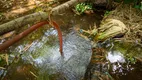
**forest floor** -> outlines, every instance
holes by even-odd
[[[42,10],[46,8],[46,10],[49,8],[57,6],[57,4],[58,4],[60,3],[54,0],[3,0],[5,1],[0,1],[0,24],[4,23],[11,20],[25,15],[36,12]]]

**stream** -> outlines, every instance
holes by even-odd
[[[93,48],[91,42],[91,41],[82,37],[77,33],[76,29],[90,29],[89,26],[93,27],[94,24],[99,25],[102,18],[100,13],[96,13],[92,15],[79,15],[81,16],[76,15],[70,10],[69,10],[64,13],[63,13],[53,16],[53,20],[55,20],[59,25],[63,33],[63,52],[64,56],[61,56],[59,50],[59,42],[57,32],[54,28],[47,25],[35,31],[34,32],[12,46],[7,50],[7,53],[11,53],[9,56],[9,67],[5,64],[1,65],[7,68],[6,70],[4,69],[0,69],[0,76],[1,80],[142,80],[142,63],[141,59],[142,53],[142,46],[135,44],[131,44],[123,42],[114,42],[110,40],[104,42],[99,44],[97,44],[97,48]],[[31,46],[27,48],[26,46]],[[94,51],[91,49],[95,49]],[[95,59],[93,58],[91,57],[95,57]]]

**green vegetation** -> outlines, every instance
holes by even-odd
[[[106,16],[110,14],[110,11],[105,11],[104,17],[105,16]]]
[[[78,15],[82,14],[87,10],[92,10],[93,8],[92,3],[80,3],[76,5],[75,8],[76,13],[80,14]]]
[[[131,57],[126,57],[127,61],[132,64],[135,64],[137,61],[134,57],[130,56]]]
[[[142,1],[141,3],[134,6],[134,8],[140,9],[142,12]]]

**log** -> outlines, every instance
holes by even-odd
[[[34,22],[39,22],[45,20],[49,19],[48,18],[48,14],[45,12],[37,12],[35,13],[21,17],[13,20],[9,22],[5,23],[1,25],[0,26],[0,35],[4,34],[5,33],[13,30],[21,27]]]

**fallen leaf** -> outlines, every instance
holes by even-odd
[[[9,65],[8,59],[9,57],[8,53],[7,55],[6,53],[5,58],[7,65]]]

